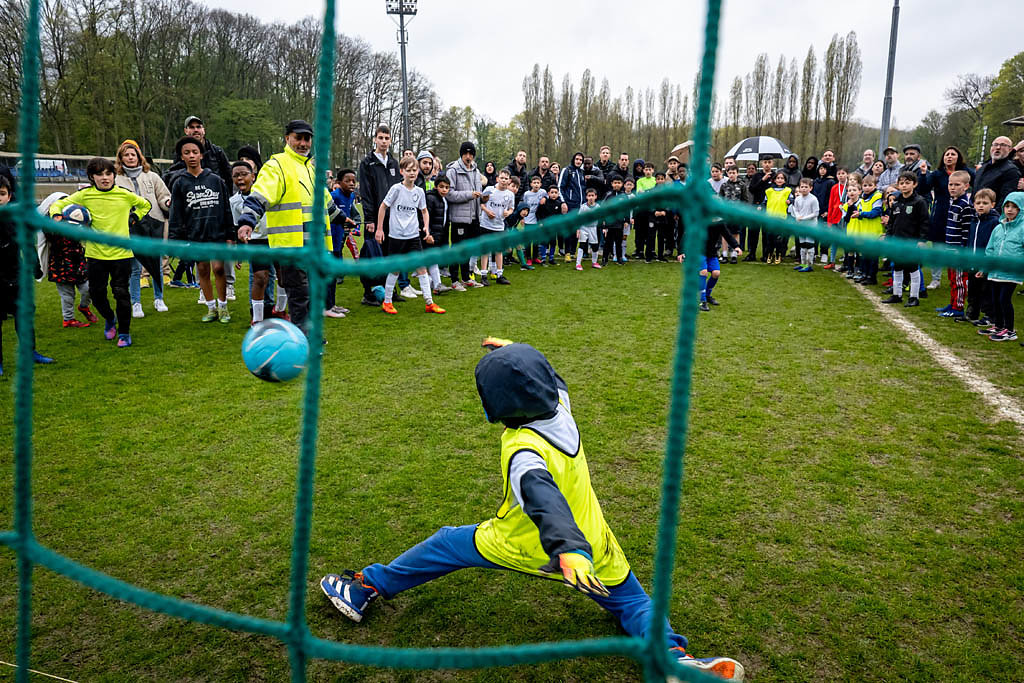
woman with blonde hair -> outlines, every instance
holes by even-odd
[[[159,175],[152,171],[137,142],[129,139],[124,141],[118,148],[115,165],[116,171],[115,184],[148,200],[152,207],[149,213],[131,229],[131,236],[167,239],[166,214],[170,204],[170,192]],[[154,308],[160,313],[168,310],[163,298],[162,256],[140,255],[133,260],[129,288],[132,305],[132,317],[139,318],[144,317],[141,301],[141,275],[144,267],[151,277],[154,295]]]

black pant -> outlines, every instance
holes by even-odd
[[[87,258],[87,269],[90,293],[96,309],[106,321],[117,320],[118,334],[129,334],[131,322],[131,304],[129,292],[129,281],[133,258],[110,260]],[[107,297],[108,278],[116,307],[112,310]]]
[[[988,280],[992,310],[992,320],[997,329],[1014,330],[1014,310],[1012,296],[1017,284],[1013,282],[1005,282]]]
[[[376,242],[375,238],[371,231],[367,230],[364,236],[364,242],[360,250],[360,259],[381,258],[383,255],[380,244]],[[375,286],[383,286],[385,282],[385,278],[381,276],[376,276],[360,275],[360,281],[364,290],[364,298],[376,301],[372,291]]]
[[[991,295],[989,289],[989,284],[987,278],[983,276],[979,278],[975,276],[975,271],[969,271],[968,276],[967,302],[966,317],[971,320],[978,320],[983,312],[991,318]]]
[[[650,232],[649,225],[651,221],[651,214],[648,212],[636,212],[634,216],[634,224],[633,228],[634,242],[634,256],[638,258],[645,258],[648,233]]]
[[[664,259],[667,253],[670,257],[674,247],[673,231],[674,233],[674,222],[671,216],[666,216],[656,219],[655,224],[657,243],[657,255],[659,259]]]
[[[291,322],[301,329],[308,336],[307,322],[309,317],[310,299],[310,291],[307,273],[293,265],[287,265],[281,264],[278,269],[280,283],[284,287],[288,297],[288,306]]]
[[[188,283],[195,283],[195,276],[193,271],[194,261],[189,261],[181,258],[172,276],[172,280],[177,281],[181,281],[183,276],[188,279],[184,280]]]
[[[478,221],[474,221],[470,223],[452,223],[451,228],[451,244],[454,246],[464,241],[472,239],[479,235],[480,230]],[[449,264],[449,271],[453,283],[457,281],[469,281],[471,274],[469,263],[468,257],[457,263]]]
[[[623,226],[617,227],[608,227],[605,239],[605,246],[603,254],[603,260],[606,264],[609,259],[617,261],[622,259],[624,256],[622,244],[623,236]]]

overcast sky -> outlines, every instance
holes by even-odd
[[[446,105],[468,106],[504,124],[523,107],[521,82],[535,63],[550,64],[557,88],[567,71],[575,83],[587,67],[599,83],[607,76],[614,96],[627,88],[657,87],[665,77],[689,90],[701,55],[705,4],[699,1],[565,0],[495,2],[491,0],[420,0],[419,13],[409,24],[408,65],[428,75]],[[1024,48],[1017,29],[1024,25],[1024,0],[902,0],[892,115],[893,127],[914,127],[930,109],[944,110],[943,93],[959,73],[995,74],[1004,60]],[[781,52],[801,63],[811,44],[819,58],[833,35],[855,31],[862,53],[864,77],[854,116],[877,126],[881,119],[892,0],[841,3],[828,1],[725,0],[716,86],[723,94],[734,76],[749,73],[757,52],[768,52],[774,64]],[[366,40],[377,50],[396,50],[396,28],[384,10],[384,0],[337,0],[339,32]],[[323,5],[314,0],[201,0],[209,6],[289,22],[308,15],[322,15]]]

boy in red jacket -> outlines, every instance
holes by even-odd
[[[837,183],[831,188],[827,210],[826,221],[828,226],[845,232],[845,227],[842,205],[847,202],[848,171],[847,167],[840,167],[836,173]],[[837,246],[834,244],[829,247],[828,254],[828,261],[823,269],[830,270],[835,268],[837,250]]]

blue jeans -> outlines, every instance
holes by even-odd
[[[365,567],[362,571],[365,583],[374,587],[384,598],[391,598],[401,592],[460,569],[474,567],[478,568],[501,569],[504,568],[486,559],[475,549],[474,536],[477,524],[455,527],[443,527],[430,537],[407,550],[387,565],[375,564]],[[613,614],[628,635],[645,637],[653,603],[631,571],[626,580],[618,586],[609,587],[609,597],[594,597],[594,601]],[[686,647],[687,639],[673,631],[666,619],[665,630],[670,646]]]
[[[132,304],[141,303],[141,279],[142,267],[137,259],[132,259],[131,273],[129,280],[129,289],[130,299]],[[163,299],[163,276],[161,272],[156,273],[150,273],[154,295],[154,299]]]

